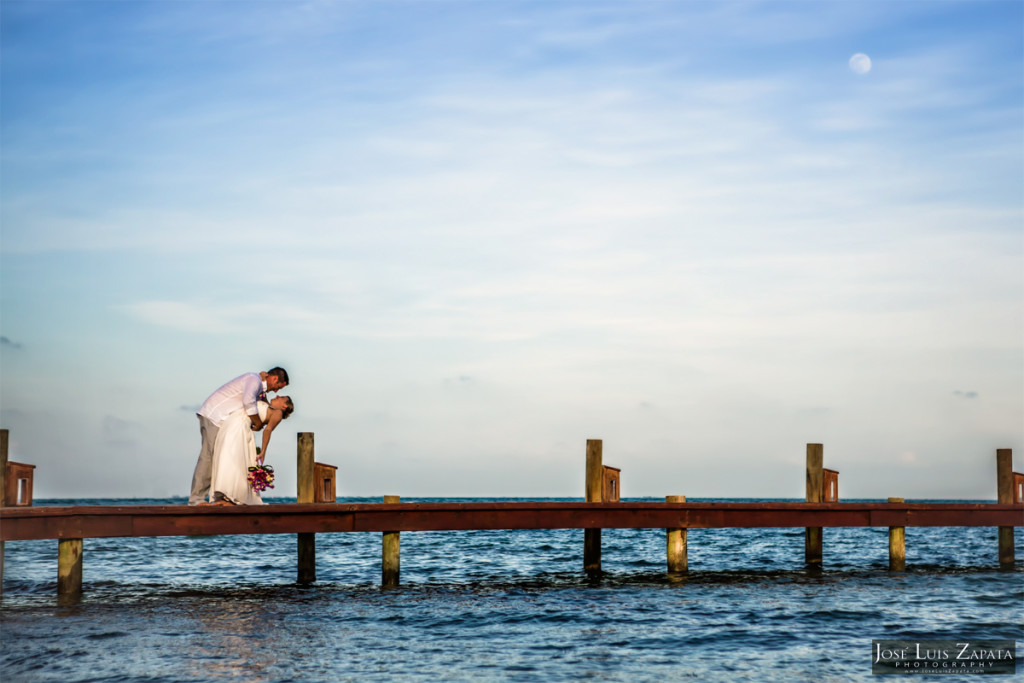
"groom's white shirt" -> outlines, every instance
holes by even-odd
[[[239,408],[244,406],[247,415],[258,415],[258,409],[256,403],[257,399],[261,392],[266,392],[266,385],[262,380],[259,373],[248,373],[232,380],[217,389],[204,403],[197,414],[206,418],[218,426],[233,412]]]

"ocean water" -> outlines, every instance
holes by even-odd
[[[408,532],[401,534],[401,587],[380,588],[380,533],[318,534],[316,584],[296,585],[296,538],[292,535],[85,539],[83,600],[62,606],[56,598],[57,541],[7,542],[0,620],[0,681],[361,681],[386,679],[404,681],[854,681],[871,679],[871,639],[1024,640],[1024,562],[1009,571],[999,571],[995,528],[907,528],[907,572],[888,573],[888,536],[885,527],[824,530],[824,565],[819,571],[803,565],[803,529],[690,530],[688,539],[690,573],[682,578],[666,575],[664,530],[604,530],[602,576],[590,578],[582,572],[582,530]],[[36,504],[181,504],[184,499],[136,500],[40,501]],[[1016,529],[1017,557],[1024,555],[1024,531]],[[473,499],[408,499],[412,502]]]

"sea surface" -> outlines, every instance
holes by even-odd
[[[907,572],[889,573],[887,528],[845,528],[824,530],[824,565],[819,571],[803,565],[803,529],[689,530],[689,574],[682,578],[666,575],[664,529],[603,531],[603,575],[589,578],[582,570],[583,530],[404,532],[401,537],[401,587],[381,589],[380,533],[317,534],[317,583],[296,585],[296,535],[85,539],[84,544],[84,596],[78,604],[60,605],[56,597],[57,541],[7,542],[0,616],[1,681],[374,681],[871,681],[871,639],[988,640],[1024,641],[1024,529],[1016,529],[1017,567],[1000,572],[995,528],[907,528]],[[185,499],[89,500],[38,500],[35,504],[183,504]],[[407,499],[403,502],[507,500],[511,499]],[[375,502],[381,499],[347,498],[338,502]]]

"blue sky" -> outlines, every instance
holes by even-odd
[[[318,459],[338,466],[343,495],[582,496],[585,439],[603,438],[606,463],[622,468],[623,495],[802,497],[805,443],[821,441],[845,497],[994,498],[995,448],[1024,449],[1024,66],[1020,2],[169,2],[4,2],[1,6],[0,424],[11,431],[11,459],[37,464],[36,496],[185,496],[199,444],[195,409],[219,384],[243,372],[284,365],[297,411],[275,434],[270,451],[282,495],[294,494],[295,432],[314,431]],[[872,70],[858,75],[847,64],[855,52],[870,55]]]

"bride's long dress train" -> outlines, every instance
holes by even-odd
[[[242,408],[229,415],[221,425],[215,441],[211,475],[210,502],[225,500],[241,505],[260,505],[264,504],[259,493],[254,491],[248,481],[248,468],[257,464],[256,444],[250,418]],[[265,420],[267,415],[267,403],[257,403],[261,419]]]

